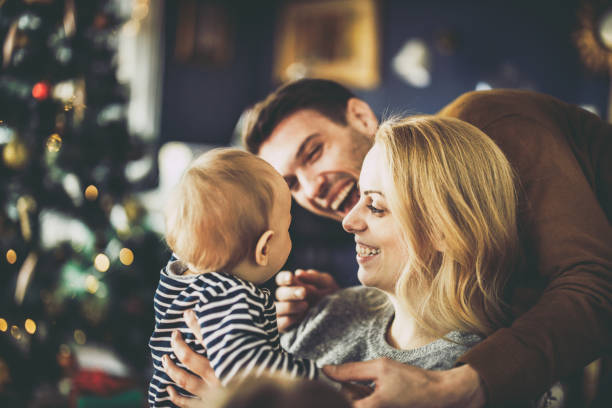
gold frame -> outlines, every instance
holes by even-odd
[[[356,88],[374,88],[380,83],[379,62],[378,8],[375,0],[322,0],[309,2],[303,1],[287,4],[282,14],[277,35],[276,53],[274,73],[276,78],[284,82],[302,77],[314,77],[331,79]]]

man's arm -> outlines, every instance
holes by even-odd
[[[401,407],[418,407],[422,408],[437,407],[454,407],[479,408],[485,405],[485,393],[479,377],[475,370],[467,365],[444,371],[429,371],[387,359],[378,359],[365,362],[349,363],[338,366],[326,366],[323,370],[331,378],[339,382],[364,381],[375,383],[374,392],[368,396],[355,402],[354,408]]]
[[[510,328],[499,330],[462,356],[459,360],[473,367],[482,378],[491,402],[535,398],[558,379],[574,372],[610,349],[612,342],[612,229],[592,189],[593,180],[588,180],[561,130],[543,126],[537,121],[514,114],[489,124],[483,130],[496,141],[517,170],[519,185],[524,195],[521,207],[521,237],[526,253],[527,266],[526,273],[514,294],[514,299],[520,299],[523,287],[539,290],[541,294],[537,302],[516,320]],[[544,289],[537,288],[542,282]]]

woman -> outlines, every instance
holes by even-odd
[[[344,228],[355,235],[359,278],[364,287],[346,289],[324,299],[316,305],[298,327],[283,337],[283,344],[290,352],[317,360],[317,364],[338,364],[384,357],[424,368],[444,369],[453,367],[457,358],[483,337],[510,321],[502,299],[504,286],[514,267],[518,249],[516,221],[516,195],[511,167],[503,154],[490,138],[473,126],[456,119],[431,116],[421,116],[383,123],[377,132],[374,145],[365,158],[360,177],[360,200],[343,221]],[[172,402],[186,406],[179,395]]]
[[[292,352],[317,360],[317,364],[336,364],[384,357],[428,369],[449,369],[459,356],[481,339],[509,321],[502,299],[503,288],[517,258],[516,199],[512,170],[505,157],[490,138],[473,126],[455,119],[424,116],[384,123],[377,133],[374,145],[365,157],[359,181],[360,200],[343,221],[344,230],[355,235],[359,280],[364,286],[344,290],[324,299],[313,308],[300,326],[283,337],[283,345]]]

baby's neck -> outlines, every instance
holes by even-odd
[[[256,266],[253,265],[253,263],[243,259],[240,263],[230,270],[226,272],[230,274],[243,280],[248,281],[255,284],[258,284],[256,277],[257,277]]]

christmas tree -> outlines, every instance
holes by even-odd
[[[0,318],[0,406],[67,406],[67,400],[73,405],[86,406],[83,398],[108,397],[139,399],[144,392],[149,363],[147,342],[153,326],[152,299],[158,271],[168,255],[159,237],[151,231],[148,214],[134,194],[141,181],[129,177],[128,165],[143,155],[148,146],[128,132],[126,122],[127,91],[116,79],[116,50],[119,32],[124,22],[118,2],[103,0],[0,0],[0,38],[2,46],[0,84]],[[97,369],[86,370],[77,358],[78,350],[109,351],[129,368],[129,375]],[[126,396],[128,390],[139,390],[136,395]]]

